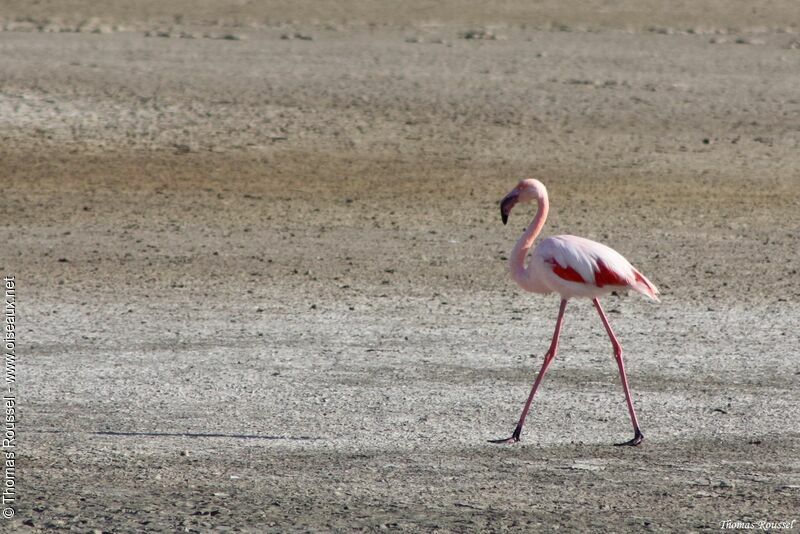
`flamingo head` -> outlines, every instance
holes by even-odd
[[[501,217],[503,224],[507,223],[509,214],[515,205],[520,202],[525,203],[542,200],[547,198],[547,192],[545,186],[539,181],[535,179],[526,179],[519,182],[516,187],[509,192],[500,202]]]

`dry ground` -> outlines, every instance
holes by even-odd
[[[1,528],[22,532],[53,528],[81,531],[487,530],[718,531],[721,521],[800,520],[800,401],[798,249],[800,242],[800,36],[793,2],[684,2],[674,11],[637,1],[568,9],[560,2],[502,2],[490,10],[477,3],[327,3],[312,10],[309,3],[128,2],[0,2],[0,175],[2,224],[0,270],[18,279],[20,465],[18,514]],[[503,228],[496,203],[519,178],[537,176],[549,187],[553,211],[544,233],[575,233],[606,242],[625,255],[663,290],[663,302],[656,306],[635,295],[611,296],[604,301],[626,350],[630,380],[647,440],[638,448],[612,448],[631,433],[609,343],[588,302],[570,304],[560,353],[537,398],[521,444],[499,448],[485,441],[511,432],[552,330],[558,299],[521,294],[506,275],[506,256],[531,213],[519,208]]]

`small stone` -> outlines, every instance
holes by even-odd
[[[758,39],[753,39],[745,37],[737,37],[734,42],[737,44],[758,45],[763,45],[765,41]]]
[[[480,29],[466,31],[462,34],[462,38],[469,40],[496,40],[497,36],[492,32],[488,30]]]

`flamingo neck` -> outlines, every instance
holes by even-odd
[[[525,288],[530,282],[528,274],[526,269],[525,260],[535,240],[541,231],[545,223],[549,209],[549,203],[547,197],[545,196],[538,199],[538,208],[535,217],[515,245],[510,256],[510,264],[512,276],[517,283]]]

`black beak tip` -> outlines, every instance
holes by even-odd
[[[501,218],[504,225],[506,225],[508,220],[509,215],[511,211],[518,201],[518,197],[516,193],[511,193],[504,198],[500,203]]]

